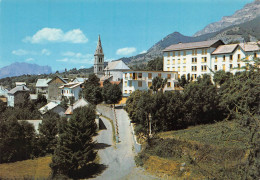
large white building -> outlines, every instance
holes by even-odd
[[[233,73],[237,72],[240,69],[235,69],[247,65],[243,62],[241,62],[242,59],[246,59],[251,60],[256,57],[260,57],[259,50],[259,43],[246,43],[226,45],[220,40],[210,40],[208,41],[197,42],[187,43],[181,43],[172,45],[163,50],[163,71],[178,71],[179,79],[183,74],[187,77],[189,73],[191,78],[195,80],[199,76],[203,76],[203,74],[212,74],[212,71],[216,71],[221,70],[229,71]]]
[[[146,90],[150,89],[150,86],[152,86],[152,80],[157,76],[162,78],[163,79],[167,79],[167,83],[164,89],[164,91],[170,91],[174,90],[176,85],[178,81],[177,78],[178,78],[178,74],[177,72],[151,71],[142,71],[126,70],[128,71],[124,71],[123,80],[123,96],[128,96],[133,92],[136,90]]]

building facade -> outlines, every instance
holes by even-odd
[[[164,89],[164,91],[170,91],[175,90],[176,85],[178,81],[178,74],[177,72],[161,71],[140,71],[128,70],[123,72],[123,91],[122,89],[123,96],[128,96],[133,92],[136,90],[149,90],[152,85],[152,80],[157,76],[162,78],[163,79],[167,79],[167,83]]]
[[[105,76],[100,79],[102,80],[103,78],[105,79],[109,79],[111,81],[121,81],[123,77],[123,71],[127,70],[131,70],[130,69],[122,60],[116,60],[118,61],[114,61],[108,62],[108,64],[104,70]]]
[[[74,97],[76,101],[77,100],[79,99],[79,95],[81,90],[81,86],[83,83],[81,82],[77,83],[79,82],[74,83],[76,82],[72,82],[65,84],[59,87],[59,88],[61,92],[61,96],[63,96],[68,98],[73,97]]]
[[[8,90],[7,97],[7,105],[13,107],[20,103],[22,103],[28,100],[29,99],[24,99],[26,98],[25,94],[28,93],[29,96],[29,90],[26,86],[22,85],[21,86],[17,86],[9,91]]]
[[[52,79],[52,80],[47,83],[48,85],[48,94],[47,98],[49,102],[50,101],[61,100],[61,92],[59,88],[61,86],[64,84],[68,83],[60,77],[58,76],[57,76]]]
[[[94,56],[94,73],[96,76],[100,78],[100,77],[104,75],[104,55],[101,43],[100,35],[99,34],[97,46]]]
[[[48,82],[52,80],[50,79],[38,79],[36,83],[36,94],[42,93],[43,94],[48,94]]]
[[[195,80],[200,76],[203,76],[203,74],[208,74],[213,75],[214,71],[222,70],[227,71],[234,73],[241,70],[240,68],[247,65],[241,60],[245,59],[249,61],[257,57],[260,57],[259,50],[259,43],[254,42],[246,43],[234,44],[226,45],[220,40],[212,40],[208,41],[197,42],[187,43],[181,43],[172,45],[163,50],[163,71],[178,71],[178,78],[184,75],[188,78]],[[253,61],[249,62],[253,64]]]

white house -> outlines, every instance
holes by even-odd
[[[8,92],[7,88],[6,90],[3,86],[0,86],[0,96],[4,96],[7,97]]]
[[[29,92],[29,90],[26,86],[22,85],[21,86],[17,86],[9,91],[8,90],[7,97],[8,100],[7,105],[13,107],[14,107],[16,103],[17,103],[21,102],[25,100],[23,96],[24,93]]]
[[[212,72],[220,70],[228,71],[234,73],[241,70],[238,69],[246,65],[245,63],[241,61],[243,59],[252,60],[253,58],[260,57],[260,52],[259,43],[253,42],[234,44],[225,45],[221,40],[211,40],[207,41],[187,43],[181,43],[172,45],[168,47],[163,50],[163,71],[178,71],[179,75],[179,79],[183,75],[187,76],[189,74],[191,78],[195,80],[199,76],[203,76],[203,74],[213,74]],[[253,63],[253,61],[250,62]]]
[[[88,78],[84,78],[79,77],[75,78],[72,82],[78,83],[82,82],[83,84],[87,79],[88,81]]]
[[[219,46],[213,53],[212,51],[212,69],[215,71],[222,70],[227,71],[233,73],[243,70],[242,67],[245,67],[249,65],[247,64],[252,64],[255,62],[251,61],[255,58],[260,57],[260,48],[257,43],[250,42],[248,43],[232,44]],[[248,60],[248,63],[243,61],[244,60]]]
[[[40,93],[47,94],[48,94],[48,82],[49,82],[53,79],[38,79],[36,83],[36,94]]]
[[[81,90],[81,84],[82,86],[83,82],[71,82],[66,84],[65,84],[59,87],[59,88],[61,91],[61,95],[67,97],[67,98],[74,97],[76,101],[77,100],[79,99],[79,94]]]
[[[108,62],[108,64],[105,68],[104,70],[105,74],[105,76],[101,77],[101,81],[104,80],[109,79],[111,81],[119,81],[123,79],[123,71],[127,70],[131,70],[130,69],[122,60],[120,60],[116,61]]]
[[[157,76],[162,78],[163,79],[167,79],[167,83],[164,89],[164,91],[170,91],[174,90],[176,85],[177,85],[178,80],[178,74],[177,72],[163,71],[140,71],[129,70],[122,72],[124,73],[123,78],[123,96],[128,96],[133,92],[136,90],[147,90],[152,86],[152,82],[153,78],[157,77]]]
[[[44,115],[48,112],[51,111],[60,115],[60,116],[64,116],[65,110],[65,109],[61,107],[58,103],[54,102],[51,102],[47,104],[39,109],[39,112],[43,115]]]
[[[197,77],[207,73],[210,73],[210,69],[208,69],[212,67],[211,57],[211,53],[220,45],[221,45],[225,44],[220,40],[210,40],[208,41],[194,42],[188,43],[184,43],[174,44],[168,47],[163,50],[163,70],[166,71],[178,71],[179,77],[177,78],[179,78],[183,75],[187,76],[189,74],[194,79],[198,78]]]

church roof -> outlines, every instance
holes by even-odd
[[[108,62],[108,64],[104,70],[126,70],[131,69],[121,60],[116,61]]]
[[[100,35],[99,34],[98,41],[96,51],[95,50],[95,55],[103,55],[103,51],[101,43]]]

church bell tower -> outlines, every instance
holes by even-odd
[[[104,55],[101,43],[100,35],[99,34],[97,46],[94,56],[94,74],[100,78],[100,77],[104,75]]]

